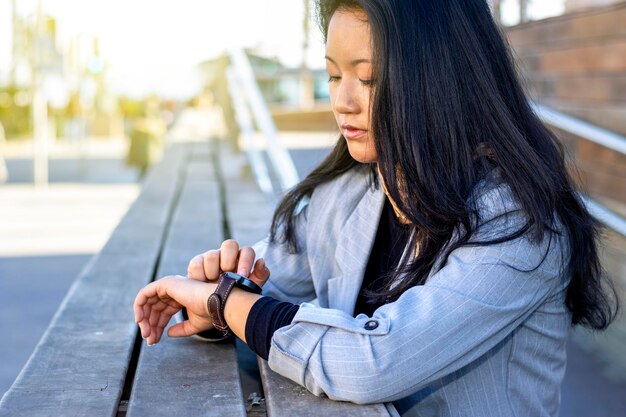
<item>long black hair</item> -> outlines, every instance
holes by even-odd
[[[617,315],[618,301],[614,287],[605,277],[600,263],[597,242],[602,228],[586,209],[566,168],[563,149],[556,137],[535,115],[519,82],[509,46],[492,17],[486,0],[317,0],[317,16],[325,41],[331,16],[338,10],[364,11],[370,25],[373,52],[372,129],[380,174],[390,196],[410,221],[415,232],[408,243],[419,250],[415,260],[405,259],[395,273],[407,275],[397,286],[389,284],[378,296],[390,301],[397,299],[407,288],[424,283],[437,258],[459,223],[464,231],[455,243],[445,248],[444,261],[454,249],[469,244],[491,244],[507,241],[525,234],[538,242],[547,231],[555,231],[555,212],[569,238],[571,254],[567,270],[571,277],[566,297],[566,305],[572,313],[572,323],[596,329],[605,329]],[[477,227],[475,220],[478,208],[467,203],[473,188],[496,166],[524,211],[527,223],[519,230],[491,241],[469,241]],[[288,244],[291,252],[299,250],[295,236],[296,206],[318,186],[361,164],[350,156],[345,139],[340,136],[333,150],[307,177],[285,195],[274,212],[269,241]],[[378,188],[376,166],[374,162],[370,167],[372,185]]]

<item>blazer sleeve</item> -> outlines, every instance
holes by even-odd
[[[306,243],[307,220],[309,209],[308,199],[305,206],[301,207],[295,218],[296,239],[300,250],[297,254],[289,253],[287,244],[269,243],[269,232],[263,240],[252,245],[257,259],[262,257],[270,271],[270,277],[263,287],[263,294],[283,301],[287,301],[296,304],[312,300],[315,295],[308,258]]]
[[[320,308],[304,302],[290,325],[277,330],[273,336],[268,362],[271,369],[303,386],[316,395],[326,395],[331,399],[349,401],[361,404],[393,401],[405,397],[458,370],[480,357],[506,338],[554,292],[563,290],[567,283],[562,272],[564,244],[558,236],[549,234],[540,243],[533,243],[525,236],[504,243],[485,246],[464,246],[453,251],[441,269],[430,277],[424,285],[409,288],[397,301],[379,307],[371,318],[363,314],[354,317],[340,310]],[[477,229],[477,236],[495,235],[524,223],[521,211],[495,210],[491,201],[487,211],[492,218]]]

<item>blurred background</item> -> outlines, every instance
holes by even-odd
[[[277,145],[288,152],[299,178],[303,178],[327,154],[338,134],[330,108],[322,39],[313,17],[313,2],[305,0],[147,1],[0,0],[0,395],[8,389],[33,350],[74,279],[93,255],[98,252],[141,189],[142,179],[166,150],[169,140],[217,137],[229,141],[243,153],[253,148],[262,153]],[[626,1],[611,0],[490,0],[490,5],[512,47],[521,77],[540,116],[561,137],[590,208],[608,226],[603,241],[604,266],[622,295],[626,294],[626,39]],[[563,396],[562,416],[626,416],[626,322],[622,315],[610,329],[600,335],[578,330],[573,332]],[[278,197],[284,189],[279,176],[257,179],[262,189]],[[253,120],[242,102],[249,101],[253,116],[266,113],[272,117]]]

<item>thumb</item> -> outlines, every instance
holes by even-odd
[[[270,275],[270,271],[267,267],[263,258],[259,258],[255,263],[253,270],[248,278],[254,282],[258,285],[262,287],[268,279]]]
[[[191,324],[189,320],[182,321],[184,322],[174,324],[169,328],[167,333],[168,337],[186,337],[198,333],[198,331]]]

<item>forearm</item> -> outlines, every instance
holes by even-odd
[[[293,318],[299,309],[299,305],[279,301],[271,297],[246,293],[253,297],[235,297],[233,304],[226,303],[225,318],[227,323],[233,332],[242,340],[259,356],[264,359],[268,359],[273,334],[277,329],[291,324]]]

